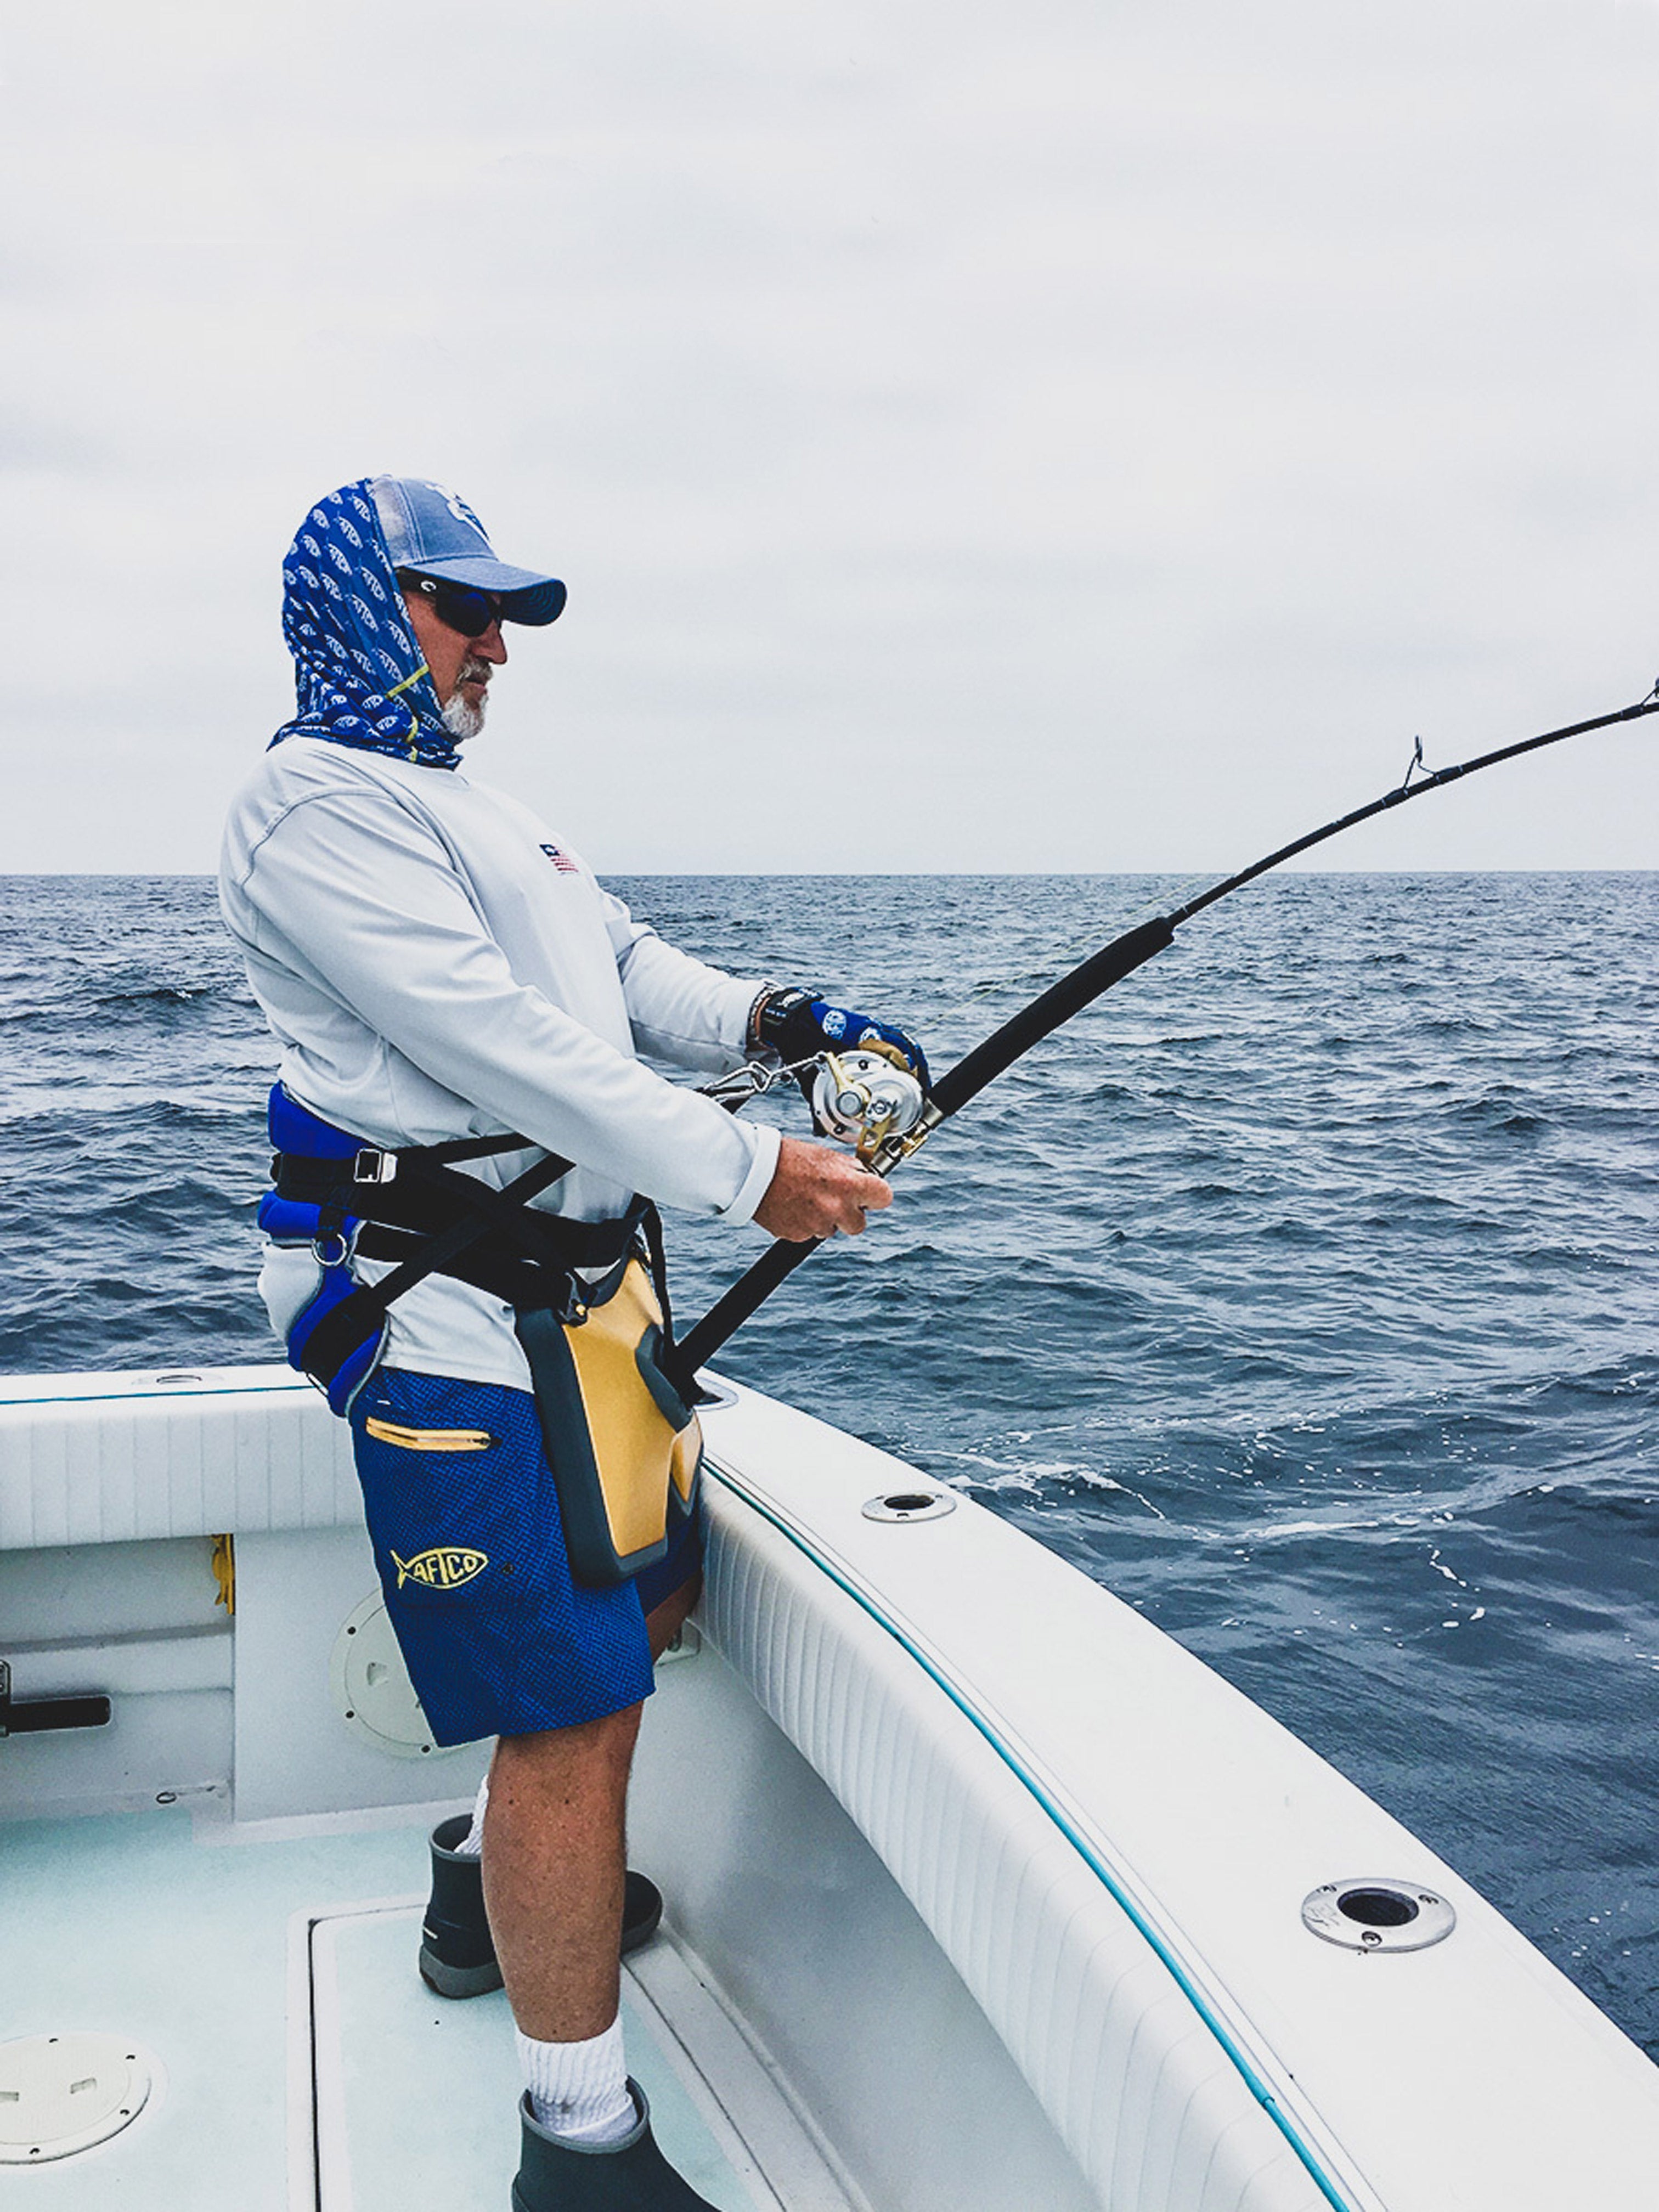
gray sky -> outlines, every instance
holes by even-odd
[[[315,495],[380,468],[445,478],[478,507],[503,555],[566,576],[570,610],[553,631],[516,636],[474,769],[520,791],[601,869],[1224,869],[1398,781],[1419,730],[1431,764],[1639,697],[1659,673],[1656,383],[1659,9],[1650,0],[997,0],[306,1],[60,0],[13,16],[5,39],[0,466],[4,470],[8,781],[0,869],[210,869],[224,801],[292,703],[277,620],[280,554]],[[1659,866],[1659,716],[1434,797],[1330,848],[1328,866]]]

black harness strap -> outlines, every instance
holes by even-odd
[[[501,1189],[453,1170],[444,1156],[473,1158],[512,1148],[530,1149],[518,1138],[480,1141],[465,1148],[426,1147],[394,1152],[363,1151],[350,1160],[279,1153],[272,1159],[272,1181],[278,1197],[356,1217],[381,1229],[431,1237],[465,1222],[477,1224],[477,1241],[488,1244],[491,1259],[523,1261],[558,1268],[608,1265],[617,1255],[617,1222],[580,1223],[531,1210],[526,1202],[568,1170],[572,1163],[550,1154]],[[368,1257],[398,1257],[410,1249],[386,1238],[380,1251],[370,1252],[359,1238],[359,1248]]]
[[[489,1231],[474,1245],[450,1258],[438,1272],[483,1291],[517,1307],[548,1299],[548,1266],[511,1249],[505,1240]],[[412,1231],[365,1224],[360,1228],[352,1248],[355,1256],[363,1260],[396,1264],[420,1258],[428,1240]]]
[[[377,1285],[358,1286],[321,1318],[306,1343],[305,1370],[324,1379],[331,1379],[349,1356],[380,1329],[392,1303],[430,1274],[445,1271],[493,1229],[510,1235],[521,1224],[523,1206],[570,1170],[572,1163],[550,1154],[499,1191],[441,1166],[435,1172],[471,1188],[457,1199],[460,1208],[447,1226],[422,1239],[416,1249]],[[354,1211],[362,1204],[364,1213],[383,1186],[347,1186]],[[553,1271],[562,1302],[568,1303],[574,1281],[571,1268],[578,1261]]]
[[[465,1282],[512,1304],[519,1321],[537,1313],[579,1322],[590,1300],[578,1271],[615,1268],[642,1237],[664,1316],[664,1338],[672,1344],[660,1218],[651,1201],[636,1198],[622,1217],[591,1224],[535,1211],[529,1202],[571,1170],[570,1161],[549,1153],[499,1189],[458,1170],[455,1164],[535,1147],[517,1133],[394,1150],[366,1146],[344,1158],[279,1152],[271,1162],[272,1182],[278,1197],[320,1208],[321,1227],[342,1237],[347,1218],[359,1221],[353,1250],[363,1259],[393,1262],[392,1272],[376,1284],[357,1285],[319,1319],[304,1344],[304,1370],[327,1386],[349,1357],[380,1330],[392,1304],[434,1273]]]

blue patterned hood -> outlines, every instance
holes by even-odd
[[[297,714],[276,732],[271,744],[300,734],[452,770],[460,760],[456,741],[444,725],[437,697],[406,618],[404,602],[372,495],[373,479],[362,479],[330,492],[310,510],[284,560],[283,634],[295,664]]]

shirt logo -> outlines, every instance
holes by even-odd
[[[398,1571],[397,1589],[401,1589],[406,1581],[412,1579],[430,1589],[455,1589],[473,1579],[489,1564],[486,1554],[470,1547],[441,1547],[428,1549],[406,1562],[393,1551],[391,1555]]]
[[[560,872],[568,873],[580,873],[579,865],[554,844],[544,843],[539,848]]]

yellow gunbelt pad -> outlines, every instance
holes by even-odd
[[[441,1453],[484,1451],[493,1448],[496,1440],[489,1431],[463,1429],[418,1429],[402,1426],[370,1415],[365,1421],[365,1432],[369,1437],[407,1450]]]
[[[695,1421],[687,1431],[677,1431],[659,1409],[639,1372],[635,1353],[648,1327],[660,1325],[660,1311],[647,1274],[639,1261],[632,1261],[617,1293],[603,1305],[592,1308],[582,1325],[567,1328],[615,1550],[623,1559],[661,1540],[665,1529],[667,1488],[671,1478],[685,1495],[696,1462],[696,1449],[683,1442],[697,1435]]]
[[[690,1425],[676,1436],[670,1466],[671,1479],[683,1502],[689,1506],[691,1500],[702,1448],[702,1438],[700,1422],[695,1414]]]

